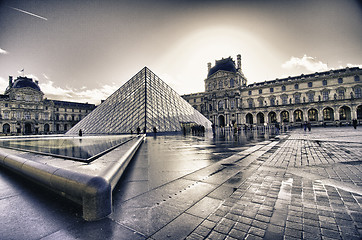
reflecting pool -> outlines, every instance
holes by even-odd
[[[17,137],[0,139],[0,147],[30,152],[34,152],[40,154],[50,155],[79,161],[91,161],[112,149],[130,140],[136,136],[134,135],[114,135],[110,136],[88,136],[78,137],[58,136],[48,137],[50,136],[42,137]]]

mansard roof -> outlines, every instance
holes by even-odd
[[[40,88],[37,83],[32,80],[31,78],[23,77],[18,77],[14,82],[12,86],[12,88],[24,88],[28,87],[34,89],[38,91],[41,91]]]
[[[237,72],[236,68],[235,63],[231,57],[228,58],[219,60],[217,60],[215,66],[210,69],[208,74],[208,78],[209,77],[218,71],[223,70],[221,71],[226,71],[230,72],[235,73]]]

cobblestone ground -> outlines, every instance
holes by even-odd
[[[267,151],[253,162],[253,172],[233,192],[214,213],[209,215],[186,239],[362,239],[362,213],[361,209],[362,199],[362,131],[349,128],[321,128],[306,132],[299,130],[294,130],[289,135]],[[233,178],[244,175],[244,168]],[[235,164],[242,163],[243,158]]]

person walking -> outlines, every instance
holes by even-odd
[[[357,119],[353,119],[352,122],[352,124],[355,130],[357,127]]]

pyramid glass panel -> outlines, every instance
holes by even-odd
[[[202,125],[206,128],[211,128],[211,122],[195,109],[181,97],[170,87],[151,71],[146,66],[110,96],[101,104],[76,125],[67,132],[67,134],[78,134],[80,129],[86,134],[107,134],[136,133],[138,128],[143,132],[153,132],[154,127],[160,132],[173,132],[182,130],[183,123]]]

